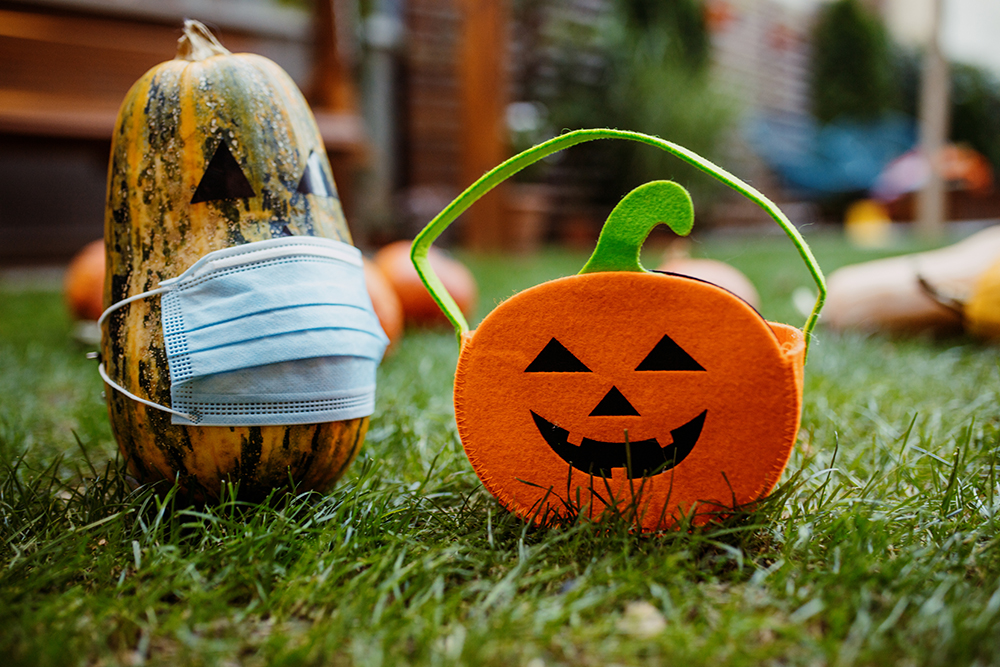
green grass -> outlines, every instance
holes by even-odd
[[[450,387],[458,348],[451,332],[409,332],[402,345],[380,368],[378,408],[361,457],[331,494],[280,495],[257,507],[234,502],[194,510],[123,483],[94,365],[73,342],[59,294],[0,288],[0,659],[4,665],[204,664],[293,665],[792,665],[1000,665],[1000,541],[998,537],[998,374],[996,350],[963,339],[898,341],[819,331],[806,372],[805,405],[799,442],[779,491],[757,511],[701,530],[636,536],[623,521],[536,529],[508,514],[483,490],[464,456],[453,421]],[[762,291],[764,316],[800,325],[804,318],[790,306],[789,295],[809,279],[787,243],[778,238],[716,239],[697,244],[699,253],[729,260],[749,274]],[[519,288],[579,269],[585,257],[566,251],[529,258],[468,258],[482,285],[484,311]],[[825,269],[870,256],[830,236],[811,239]]]

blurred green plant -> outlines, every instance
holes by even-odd
[[[549,112],[549,125],[557,131],[589,127],[606,127],[637,130],[676,142],[717,161],[722,143],[736,116],[734,103],[717,89],[709,77],[710,45],[701,0],[610,0],[596,20],[566,11],[549,11],[543,46],[552,53],[549,70],[555,74],[539,83],[525,85],[525,94],[543,103]],[[578,160],[600,174],[589,189],[599,203],[613,202],[626,191],[643,182],[659,178],[675,178],[692,190],[697,203],[706,189],[717,187],[713,181],[669,156],[637,145],[603,144],[577,147]],[[523,11],[538,12],[538,4],[522,2]]]
[[[709,63],[710,45],[705,23],[702,3],[697,0],[676,0],[670,3],[659,0],[617,0],[618,20],[624,24],[631,36],[636,36],[642,39],[651,37],[658,42],[656,52],[659,57],[655,59],[663,64],[678,63],[693,71],[703,70]],[[640,48],[648,45],[638,44]]]
[[[610,50],[612,75],[606,98],[610,101],[612,118],[619,125],[667,138],[711,159],[717,160],[721,142],[734,119],[734,103],[716,88],[709,75],[709,41],[700,0],[682,0],[666,3],[650,0],[619,0],[616,4],[615,26],[608,32],[614,42]],[[679,165],[671,156],[637,146],[622,146],[621,151],[625,161],[624,175],[630,188],[643,182],[677,172]],[[714,187],[714,181],[699,174],[688,185],[696,198],[707,188]]]
[[[306,11],[311,11],[315,4],[314,0],[273,0],[275,4],[282,5]]]
[[[980,68],[964,64],[952,64],[952,88],[951,137],[952,141],[968,144],[983,154],[990,161],[995,171],[1000,171],[1000,83],[995,76]]]
[[[527,102],[522,101],[509,104],[506,111],[506,120],[511,153],[518,154],[554,137],[555,133],[549,121],[547,107],[539,101]],[[514,175],[511,179],[517,182],[538,183],[546,181],[550,166],[556,161],[550,157],[531,165]]]
[[[857,0],[838,0],[828,5],[821,11],[813,32],[812,81],[813,115],[823,124],[839,119],[872,120],[899,106],[901,92],[894,77],[894,63],[890,39],[880,19],[868,10]]]
[[[995,170],[1000,172],[1000,80],[991,72],[978,66],[962,63],[951,63],[951,103],[949,136],[951,141],[966,144],[983,154],[990,162]],[[893,77],[900,90],[899,110],[913,118],[917,116],[920,85],[921,54],[916,51],[897,48],[893,66]]]

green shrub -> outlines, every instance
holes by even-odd
[[[812,84],[813,115],[823,124],[842,118],[857,120],[871,120],[898,106],[900,93],[894,77],[893,57],[889,37],[879,18],[866,10],[858,0],[837,0],[823,9],[813,31]]]
[[[523,3],[523,10],[544,23],[540,49],[550,54],[540,76],[527,77],[521,94],[546,105],[550,127],[556,132],[585,127],[610,127],[636,130],[666,138],[717,161],[723,139],[736,117],[733,103],[719,92],[709,76],[710,44],[700,0],[612,0],[597,17],[556,9],[554,2],[546,14],[534,3]],[[569,177],[586,182],[595,203],[610,203],[640,183],[657,178],[674,178],[693,191],[696,202],[703,198],[698,194],[715,183],[670,156],[641,146],[602,143],[574,148],[574,172]]]

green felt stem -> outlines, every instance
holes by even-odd
[[[485,174],[462,193],[438,214],[416,237],[411,247],[411,257],[422,280],[451,323],[455,326],[459,339],[470,330],[463,314],[432,269],[428,257],[430,245],[451,223],[477,200],[509,177],[549,155],[577,144],[600,139],[619,139],[640,142],[666,151],[712,176],[747,197],[771,216],[786,233],[798,251],[818,288],[818,295],[814,307],[803,328],[807,353],[811,335],[826,297],[826,288],[824,276],[808,245],[796,229],[776,205],[755,189],[727,171],[683,147],[668,141],[641,133],[609,129],[584,129],[569,132],[533,147],[507,160]]]
[[[607,271],[646,272],[640,262],[641,247],[653,228],[662,222],[679,235],[685,236],[691,232],[694,220],[693,204],[687,191],[678,184],[667,181],[654,181],[640,186],[626,195],[612,211],[603,227],[593,253],[579,274]]]

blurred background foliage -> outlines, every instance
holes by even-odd
[[[733,127],[738,115],[735,105],[718,88],[710,76],[710,40],[699,0],[679,0],[667,3],[650,0],[613,0],[596,20],[552,10],[543,3],[521,0],[515,4],[515,24],[536,26],[538,43],[531,45],[539,52],[549,54],[550,61],[526,67],[520,83],[520,96],[539,102],[546,110],[546,129],[550,136],[567,129],[587,127],[641,128],[644,132],[667,138],[717,161],[724,137]],[[556,182],[577,179],[582,173],[597,174],[587,188],[595,204],[612,204],[624,192],[648,180],[674,177],[692,190],[696,200],[714,182],[668,155],[643,146],[614,142],[577,146],[570,169],[554,170]]]
[[[818,121],[826,123],[839,119],[874,120],[891,110],[899,108],[902,92],[896,82],[891,42],[883,23],[856,0],[837,0],[822,10],[813,31],[812,86],[813,114]]]
[[[515,0],[512,5],[513,22],[520,44],[513,99],[530,101],[518,109],[517,119],[511,124],[511,150],[517,152],[566,130],[583,127],[636,128],[675,141],[715,161],[731,164],[732,146],[750,110],[712,74],[712,39],[706,23],[706,8],[703,0],[607,0],[589,14],[570,4],[546,0]],[[876,123],[898,113],[916,123],[923,54],[894,43],[881,17],[857,0],[835,0],[819,9],[811,33],[809,97],[812,117],[821,125],[833,123]],[[608,207],[624,192],[647,180],[672,177],[690,189],[697,204],[717,200],[718,184],[668,155],[641,146],[611,142],[579,146],[558,164],[540,165],[520,179],[547,182],[582,193],[593,205]],[[951,140],[972,146],[1000,170],[1000,84],[986,69],[955,63],[952,69]]]
[[[812,112],[818,122],[827,123],[839,120],[870,121],[890,112],[901,112],[912,118],[917,118],[920,87],[922,53],[904,48],[892,41],[881,19],[856,0],[837,0],[823,8],[818,17],[812,36]],[[996,170],[1000,170],[1000,81],[984,68],[962,63],[951,63],[951,120],[950,137],[953,142],[967,144],[984,155]]]
[[[997,78],[981,68],[964,64],[952,64],[952,105],[951,136],[953,141],[967,143],[980,152],[990,161],[995,171],[1000,173],[1000,82]]]

